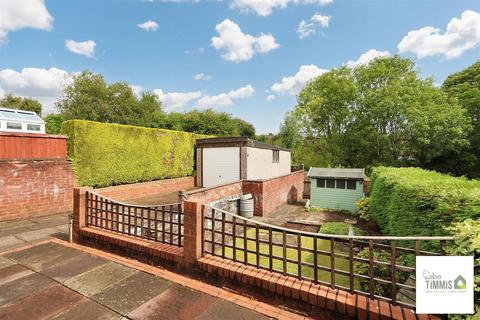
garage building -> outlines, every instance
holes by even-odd
[[[196,140],[196,185],[203,187],[210,187],[240,180],[264,180],[289,174],[291,171],[291,153],[288,149],[259,142],[246,137],[222,137],[220,138],[214,138],[200,139]]]

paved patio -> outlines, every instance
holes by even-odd
[[[0,258],[0,319],[212,319],[269,319],[264,315],[221,298],[183,286],[155,275],[55,242],[49,241],[26,248],[3,254]]]

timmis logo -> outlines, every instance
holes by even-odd
[[[466,280],[460,275],[454,279],[442,279],[442,276],[428,270],[423,270],[423,276],[425,280],[426,284],[426,290],[450,290],[452,289],[457,290],[466,290]]]

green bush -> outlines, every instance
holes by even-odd
[[[448,235],[453,233],[445,228],[457,221],[462,221],[468,218],[474,219],[480,217],[480,181],[467,179],[462,177],[457,178],[442,174],[417,168],[403,168],[375,167],[371,173],[370,205],[371,215],[373,219],[385,235],[400,236],[421,236]]]
[[[369,197],[364,197],[366,198],[361,198],[356,201],[355,205],[357,209],[359,217],[367,221],[371,221],[372,219],[370,207],[370,201]]]
[[[322,224],[320,228],[319,233],[327,234],[342,235],[348,235],[349,230],[349,226],[347,223],[343,222],[327,222]],[[355,235],[365,235],[365,232],[361,229],[357,227],[354,227],[354,231]]]
[[[475,286],[474,300],[475,306],[475,315],[462,315],[450,316],[451,319],[471,319],[471,320],[480,318],[480,221],[468,219],[464,221],[456,223],[448,229],[455,235],[455,240],[447,245],[446,252],[450,255],[470,255],[474,256],[475,262],[474,278]]]
[[[207,136],[177,131],[103,123],[81,120],[72,120],[62,123],[62,133],[68,135],[68,153],[73,165],[78,185],[100,187],[160,179],[187,176],[192,174],[194,163],[194,145],[196,138],[203,138]]]

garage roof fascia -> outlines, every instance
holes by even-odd
[[[247,137],[220,137],[216,138],[212,138],[196,139],[196,147],[207,148],[218,147],[239,147],[244,146],[263,149],[280,150],[290,152],[292,151],[289,149],[264,143],[251,139]]]

